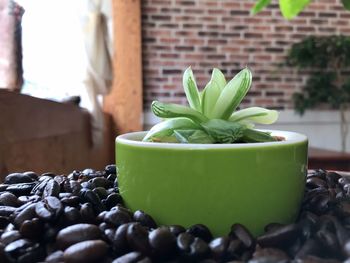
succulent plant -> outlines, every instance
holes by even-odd
[[[226,143],[249,142],[261,142],[274,141],[279,140],[268,132],[265,132],[254,129],[254,124],[272,124],[278,119],[278,111],[258,107],[252,107],[236,111],[239,105],[247,93],[251,85],[252,79],[251,71],[247,68],[243,69],[231,80],[227,83],[224,75],[218,68],[213,69],[211,78],[202,92],[199,92],[191,66],[185,70],[183,77],[183,85],[189,106],[153,101],[151,107],[154,114],[164,120],[152,127],[143,140],[151,142],[190,143]]]

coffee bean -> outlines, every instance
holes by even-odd
[[[154,252],[156,256],[164,259],[165,258],[169,258],[173,256],[175,254],[176,250],[176,237],[170,232],[168,228],[164,227],[161,227],[154,230],[149,233],[149,242],[151,246],[154,250]]]
[[[8,217],[9,216],[14,212],[16,211],[16,208],[15,207],[7,206],[0,206],[0,216]]]
[[[210,241],[213,237],[210,231],[205,225],[201,224],[196,224],[189,227],[186,232],[196,237],[198,237],[207,242],[211,242]]]
[[[92,190],[95,194],[97,194],[100,199],[104,199],[107,198],[108,194],[108,193],[105,188],[101,187],[97,187]]]
[[[177,238],[177,245],[180,250],[184,253],[189,253],[190,251],[190,246],[192,243],[194,239],[193,235],[190,234],[186,232],[182,233],[180,233]]]
[[[131,222],[132,220],[128,213],[127,213],[121,209],[117,209],[107,212],[104,218],[105,222],[114,226],[117,227],[123,224]]]
[[[320,188],[326,188],[327,186],[327,184],[325,180],[315,177],[311,178],[310,178],[306,180],[306,186],[311,189],[322,187]]]
[[[283,226],[270,232],[268,232],[262,235],[257,238],[257,242],[260,246],[265,247],[274,247],[281,248],[286,247],[290,244],[294,242],[299,235],[300,233],[300,229],[298,225],[294,224],[290,224],[290,225]]]
[[[157,226],[157,225],[151,216],[150,216],[144,212],[140,210],[136,210],[133,216],[134,220],[138,222],[142,225],[153,229],[158,227]]]
[[[115,259],[112,263],[136,263],[141,261],[143,257],[141,253],[139,252],[131,252],[129,253],[124,255],[120,257]]]
[[[248,261],[253,263],[274,262],[278,262],[283,263],[283,262],[287,263],[290,262],[290,259],[288,255],[283,251],[279,249],[273,248],[266,248],[264,249],[260,249],[255,251],[257,252],[254,252],[252,260]]]
[[[70,246],[64,252],[64,261],[68,263],[93,262],[101,261],[102,258],[106,256],[108,250],[108,246],[104,241],[100,240],[89,240],[87,241],[83,241]]]
[[[44,189],[43,196],[43,197],[54,196],[52,197],[57,197],[59,196],[60,188],[59,184],[53,179],[52,179],[48,181]]]
[[[56,263],[63,262],[64,260],[64,255],[63,251],[59,250],[52,253],[45,258],[45,262],[50,263]]]
[[[0,205],[16,207],[18,207],[20,204],[17,197],[13,194],[9,192],[5,192],[0,195]]]
[[[63,216],[64,220],[64,224],[67,225],[73,225],[79,223],[81,219],[81,217],[80,213],[78,209],[74,207],[66,206],[64,209]]]
[[[9,185],[6,189],[6,191],[10,192],[17,196],[17,197],[23,195],[29,195],[31,192],[33,188],[36,184],[37,183],[21,183],[17,184],[13,184]]]
[[[112,244],[113,248],[117,254],[123,254],[129,250],[129,247],[127,239],[127,230],[130,224],[128,223],[126,224],[124,224],[118,227],[115,233]]]
[[[113,186],[113,182],[110,181],[103,177],[96,177],[92,179],[91,178],[92,183],[96,186],[94,187],[101,187],[107,189],[108,189],[108,188]]]
[[[60,200],[56,197],[52,196],[48,196],[42,201],[38,202],[35,207],[35,211],[38,217],[43,220],[45,221],[49,221],[57,219],[61,214],[63,211],[63,207]]]
[[[1,243],[5,245],[5,246],[21,238],[20,232],[16,230],[12,230],[12,231],[5,232],[2,234],[0,239]]]
[[[100,239],[102,235],[102,233],[100,229],[95,225],[91,224],[74,224],[76,225],[69,226],[60,230],[57,236],[56,240],[57,244],[60,248],[64,249],[67,247],[79,242],[89,240]]]
[[[183,226],[179,225],[172,225],[168,226],[168,227],[170,231],[173,235],[177,236],[181,233],[185,232],[186,230]]]
[[[146,228],[140,224],[138,223],[133,223],[128,226],[127,233],[127,235],[126,235],[128,243],[133,250],[139,251],[143,254],[146,255],[150,255],[151,253],[151,249],[148,238],[148,232]]]
[[[232,236],[236,237],[240,240],[241,240],[244,245],[249,249],[255,246],[255,240],[254,238],[247,228],[240,224],[235,224],[233,225],[232,225],[230,234],[228,235],[232,237]]]
[[[122,201],[122,199],[120,195],[116,193],[111,193],[113,194],[109,194],[106,199],[106,205],[107,209],[110,209],[118,204],[120,204]]]
[[[26,239],[19,239],[17,240],[12,242],[7,245],[4,250],[6,254],[8,254],[10,257],[15,258],[19,257],[25,250],[27,248],[33,245],[33,244],[30,240]]]
[[[27,174],[19,173],[13,173],[6,176],[4,182],[6,184],[17,184],[26,183],[30,183],[34,181],[34,179]]]
[[[13,222],[16,227],[19,228],[22,223],[26,220],[31,220],[34,216],[35,218],[35,210],[36,204],[34,203],[29,203],[24,209],[18,208],[15,213],[17,214],[14,219]],[[17,213],[17,210],[21,211]]]
[[[105,170],[106,174],[110,175],[111,174],[117,174],[117,169],[116,165],[112,164],[111,165],[107,165],[105,168]]]
[[[227,255],[226,254],[227,249],[229,244],[230,239],[227,237],[219,237],[217,238],[212,240],[209,244],[213,257],[217,260],[221,261],[225,259]]]
[[[25,220],[20,227],[19,233],[25,238],[32,239],[39,239],[41,236],[43,228],[42,222],[37,218],[33,218],[32,220]]]
[[[193,242],[191,243],[190,248],[190,255],[194,258],[202,258],[206,256],[209,252],[209,247],[207,243],[203,240],[201,238],[195,237]]]
[[[95,213],[94,209],[93,209],[91,204],[89,203],[83,203],[85,204],[81,205],[80,212],[81,218],[84,223],[94,223],[96,222]]]
[[[308,239],[304,244],[297,254],[296,253],[295,258],[301,258],[301,259],[307,256],[308,255],[320,256],[322,252],[322,250],[321,246],[318,242],[313,239]]]

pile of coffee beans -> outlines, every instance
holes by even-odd
[[[343,177],[337,173],[322,170],[310,171],[307,177],[305,194],[299,217],[295,223],[287,225],[272,222],[266,226],[264,235],[254,238],[244,226],[235,222],[226,236],[214,238],[208,228],[200,223],[187,228],[179,225],[158,226],[151,216],[140,210],[133,212],[125,207],[118,190],[117,168],[113,165],[107,165],[103,171],[88,169],[73,172],[67,176],[46,173],[39,175],[33,172],[15,173],[9,174],[0,186],[0,262],[107,262],[120,263],[179,262],[248,262],[252,263],[285,262],[309,263],[314,262],[350,262],[350,227],[350,179]]]

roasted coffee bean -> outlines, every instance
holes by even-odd
[[[283,251],[279,249],[273,248],[263,248],[265,249],[261,249],[257,250],[254,252],[252,260],[249,261],[249,263],[260,263],[267,262],[265,263],[271,262],[275,262],[286,263],[290,262],[290,259],[288,255]]]
[[[35,203],[41,200],[41,197],[37,195],[34,195],[30,196],[20,196],[19,195],[18,200],[21,205],[28,203]]]
[[[64,224],[67,225],[73,225],[78,223],[81,221],[81,217],[80,213],[78,209],[74,207],[66,206],[64,209],[63,216],[64,220]]]
[[[140,210],[136,210],[138,211],[135,211],[133,216],[134,220],[138,222],[142,225],[153,229],[158,227],[157,226],[157,225],[151,216]]]
[[[108,194],[108,193],[105,188],[101,187],[97,187],[92,190],[95,194],[97,194],[100,199],[104,199],[107,198]]]
[[[192,243],[194,239],[193,235],[190,234],[186,232],[182,233],[180,233],[177,238],[177,245],[179,249],[185,253],[188,253],[190,250],[190,246]]]
[[[113,185],[115,183],[116,179],[117,178],[115,174],[110,174],[107,176],[107,180],[111,181],[112,183],[113,181]]]
[[[60,185],[53,179],[52,179],[47,182],[43,192],[43,197],[53,196],[54,197],[58,197],[59,195],[60,189]]]
[[[135,263],[140,262],[141,259],[142,261],[143,255],[139,252],[131,252],[115,259],[112,263]]]
[[[215,259],[220,261],[224,260],[227,256],[227,253],[226,253],[230,240],[228,237],[219,237],[217,238],[212,240],[209,244],[210,249],[212,254]]]
[[[107,165],[105,168],[105,170],[106,174],[110,175],[111,174],[117,174],[117,169],[116,165],[112,164],[111,165]]]
[[[92,207],[97,214],[103,211],[101,201],[98,195],[91,190],[83,188],[80,192],[80,197],[82,201],[82,202],[86,202],[91,203]]]
[[[61,214],[63,211],[63,207],[61,201],[56,197],[52,196],[48,196],[42,201],[38,202],[35,207],[35,211],[38,217],[43,220],[45,221],[49,221],[57,219]]]
[[[45,258],[45,262],[50,263],[57,263],[64,262],[64,255],[63,251],[59,250],[52,253]]]
[[[17,184],[26,183],[30,183],[34,181],[34,179],[27,174],[19,173],[13,173],[6,176],[4,182],[6,184]]]
[[[7,206],[0,206],[0,216],[7,217],[11,215],[12,213],[16,211],[16,208],[15,207]]]
[[[77,196],[73,196],[69,197],[65,197],[61,199],[62,204],[68,206],[74,207],[78,207],[80,202],[80,198]]]
[[[31,192],[36,183],[22,183],[18,184],[13,184],[9,185],[6,189],[6,191],[10,192],[17,196],[17,197],[23,195],[29,195]]]
[[[231,231],[229,235],[229,236],[233,237],[237,237],[238,239],[242,241],[242,242],[247,248],[251,248],[255,246],[255,240],[254,238],[247,228],[240,224],[235,224],[231,226]]]
[[[300,228],[298,225],[294,224],[290,224],[290,225],[283,226],[270,232],[268,232],[262,235],[257,238],[257,243],[262,247],[271,247],[282,248],[286,247],[295,241],[298,236],[299,236],[300,232]]]
[[[128,223],[132,221],[132,219],[129,214],[121,209],[113,209],[115,210],[108,211],[104,217],[105,222],[116,227],[117,227],[123,224]]]
[[[122,201],[122,199],[120,195],[116,193],[112,193],[107,196],[105,206],[106,204],[107,209],[110,209],[118,204],[120,204]]]
[[[5,192],[0,195],[0,205],[7,206],[18,207],[20,204],[17,197],[13,194],[9,192]]]
[[[91,224],[78,224],[70,226],[69,226],[59,231],[56,240],[58,246],[63,249],[76,243],[88,240],[100,239],[102,235],[102,233],[100,229],[95,225]]]
[[[267,232],[273,231],[283,226],[283,224],[277,223],[270,223],[264,227],[264,231]]]
[[[25,220],[20,227],[19,231],[22,237],[23,236],[24,238],[33,239],[38,239],[41,237],[43,228],[42,222],[37,218],[33,218],[32,220]]]
[[[91,204],[89,203],[83,203],[85,204],[81,205],[80,212],[81,217],[83,222],[88,223],[95,223],[96,221],[96,219],[94,209],[93,209]]]
[[[185,232],[186,230],[183,226],[179,225],[172,225],[168,226],[169,229],[171,233],[172,233],[176,236],[177,236],[181,233]]]
[[[310,178],[306,180],[306,186],[311,189],[317,188],[321,187],[319,188],[326,188],[327,186],[327,182],[325,180],[315,177],[311,178]]]
[[[129,246],[127,240],[127,230],[130,224],[124,224],[120,226],[119,226],[115,232],[115,233],[112,244],[113,248],[117,254],[123,254],[129,250]]]
[[[64,252],[64,261],[68,263],[93,262],[97,262],[102,260],[106,255],[108,250],[108,246],[104,241],[100,240],[87,240],[89,241],[85,241],[74,244],[67,248]]]
[[[5,246],[21,238],[19,231],[15,230],[11,230],[13,231],[4,232],[1,236],[0,241],[1,241],[0,243],[4,244]]]
[[[151,253],[151,249],[148,238],[148,232],[146,228],[140,224],[138,223],[133,223],[128,226],[127,233],[127,235],[126,235],[128,243],[133,250],[139,251],[143,254],[146,255],[150,255]]]
[[[295,258],[301,258],[301,259],[307,256],[308,255],[320,256],[322,253],[322,248],[321,246],[316,240],[312,239],[308,239],[304,244],[302,247],[295,256]]]
[[[165,258],[169,258],[171,257],[175,254],[176,250],[176,237],[171,233],[167,227],[159,227],[149,233],[149,242],[151,246],[154,250],[155,255],[158,257]]]
[[[193,258],[201,259],[202,258],[206,256],[209,252],[210,251],[209,248],[208,244],[203,240],[201,238],[195,237],[193,242],[191,243],[190,247],[190,251],[189,255]]]
[[[210,241],[213,237],[210,231],[205,225],[201,224],[196,224],[191,226],[185,231],[188,233],[194,236],[194,237],[198,237],[207,242],[211,242]]]
[[[28,171],[24,172],[21,174],[26,175],[33,179],[34,181],[38,180],[38,174],[32,171]]]
[[[27,239],[19,239],[17,240],[12,242],[7,245],[4,250],[6,254],[7,254],[14,259],[19,257],[20,255],[24,253],[26,249],[32,246],[33,246],[33,242]]]
[[[101,187],[106,189],[113,186],[113,182],[110,181],[103,177],[96,177],[92,179],[91,178],[92,183],[96,186],[94,187]]]
[[[22,223],[26,220],[30,220],[35,217],[35,210],[36,204],[34,203],[29,203],[28,205],[26,204],[24,209],[18,208],[17,210],[19,210],[18,214],[16,210],[15,214],[16,212],[16,215],[13,221],[14,224],[18,229]]]

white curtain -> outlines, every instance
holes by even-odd
[[[113,51],[112,38],[112,15],[111,0],[80,0],[80,8],[78,9],[80,13],[80,21],[82,30],[85,49],[87,60],[86,74],[83,80],[86,88],[87,93],[91,103],[91,111],[93,119],[92,126],[94,143],[97,144],[101,141],[102,131],[104,123],[103,115],[100,101],[98,100],[98,96],[107,94],[111,86],[112,80],[112,55]]]
[[[102,142],[103,128],[103,114],[99,97],[109,92],[112,79],[112,25],[112,0],[19,0],[26,10],[23,20],[23,60],[25,84],[21,92],[34,96],[58,101],[62,101],[71,96],[81,96],[81,105],[90,111],[92,118],[92,131],[94,146],[98,145]]]

